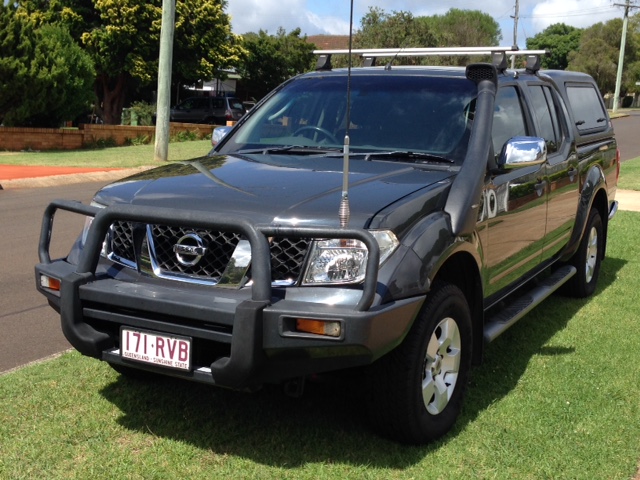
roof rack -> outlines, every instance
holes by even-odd
[[[431,48],[391,48],[369,49],[352,49],[350,53],[349,49],[314,50],[314,54],[319,55],[316,70],[327,70],[332,68],[330,60],[333,54],[354,54],[362,56],[365,60],[365,66],[374,66],[377,58],[382,57],[437,56],[491,55],[493,63],[499,71],[505,71],[507,67],[506,56],[527,56],[527,70],[536,73],[540,68],[540,56],[549,54],[550,50],[521,50],[517,46],[507,47],[491,46],[487,47],[453,47]]]

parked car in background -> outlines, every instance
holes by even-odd
[[[232,97],[190,97],[172,108],[170,112],[170,121],[174,122],[193,123],[216,124],[225,125],[227,121],[237,121],[246,113],[246,109],[243,104],[239,99]]]

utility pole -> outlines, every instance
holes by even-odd
[[[512,18],[514,19],[513,44],[514,48],[518,46],[517,39],[517,32],[519,17],[519,0],[515,0],[515,14]],[[515,55],[511,55],[511,69],[515,69]]]
[[[630,8],[639,8],[634,5],[631,5],[631,0],[626,0],[626,4],[613,4],[616,6],[624,7],[625,11],[624,12],[622,33],[620,47],[615,90],[613,108],[613,113],[616,113],[618,109],[622,77],[625,50],[627,29],[629,13]]]
[[[154,161],[168,161],[168,155],[170,108],[172,58],[174,38],[175,22],[175,0],[162,0],[162,18],[159,57],[158,84],[155,148],[154,157]]]

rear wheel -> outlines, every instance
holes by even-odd
[[[604,246],[604,231],[601,217],[597,209],[593,208],[590,212],[586,228],[577,251],[572,258],[569,263],[576,267],[577,273],[566,284],[565,292],[570,295],[580,298],[590,296],[596,289],[603,252]]]
[[[454,285],[442,283],[434,286],[422,310],[402,344],[373,365],[370,370],[369,382],[371,398],[368,404],[372,421],[382,433],[404,443],[421,444],[437,439],[449,431],[454,424],[460,411],[471,364],[471,316],[467,301],[460,289]]]

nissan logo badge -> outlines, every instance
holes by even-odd
[[[207,251],[207,247],[201,237],[194,233],[188,233],[179,239],[177,243],[173,246],[173,250],[179,263],[184,266],[195,266],[206,253]]]

